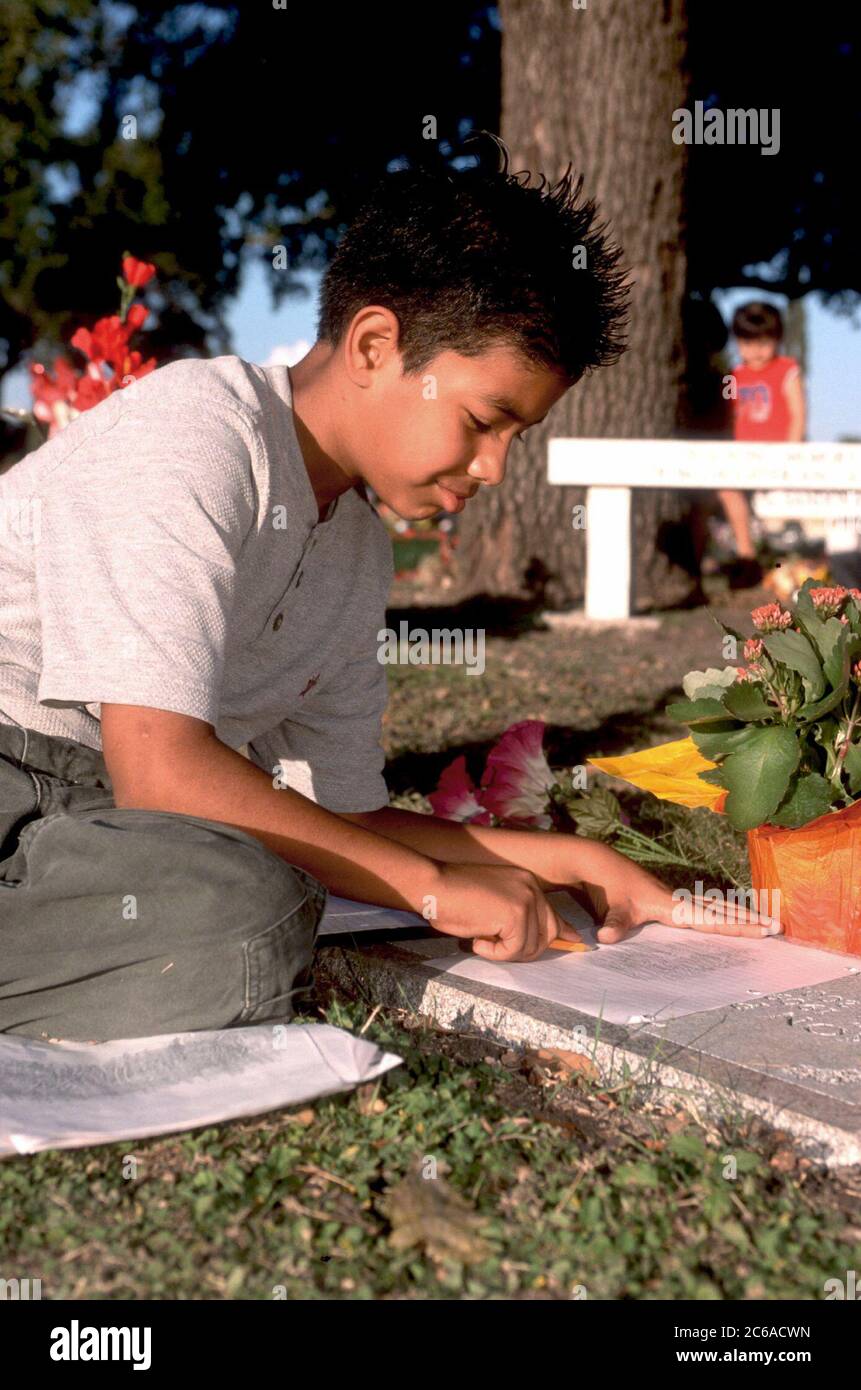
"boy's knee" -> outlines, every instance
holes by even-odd
[[[7,901],[16,930],[6,940],[19,942],[14,994],[20,996],[22,1026],[16,1026],[14,1001],[0,999],[0,1028],[35,1036],[93,1040],[219,1028],[292,1018],[297,999],[309,992],[313,951],[327,892],[314,878],[285,862],[252,837],[221,823],[150,811],[110,808],[46,819],[21,843],[20,881]]]

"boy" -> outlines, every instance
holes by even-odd
[[[778,352],[783,335],[782,317],[776,308],[766,302],[750,302],[740,307],[734,315],[732,327],[742,364],[734,368],[735,393],[733,400],[734,437],[738,441],[802,441],[805,433],[805,409],[802,379],[797,361]],[[717,492],[733,531],[738,558],[732,574],[740,588],[759,582],[762,577],[750,529],[750,511],[747,494],[741,490],[722,489]]]
[[[567,174],[555,192],[525,187],[504,170],[441,176],[412,172],[389,176],[346,234],[323,282],[318,342],[297,366],[262,369],[233,356],[169,364],[82,415],[3,478],[0,499],[33,512],[32,534],[3,538],[0,618],[0,1031],[40,1037],[92,1040],[289,1019],[310,985],[313,948],[327,889],[349,898],[425,913],[441,932],[473,940],[476,952],[498,961],[535,960],[555,936],[577,937],[552,911],[544,890],[579,886],[604,918],[601,939],[612,943],[645,919],[672,922],[676,905],[665,885],[605,845],[571,836],[469,826],[389,808],[379,738],[387,684],[377,652],[392,572],[391,543],[364,495],[364,483],[405,519],[460,512],[480,486],[500,485],[511,440],[541,419],[585,371],[618,357],[624,297],[616,259]],[[720,931],[761,936],[758,918],[728,907]],[[574,246],[586,247],[588,268],[571,269]]]

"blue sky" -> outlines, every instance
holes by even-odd
[[[861,313],[857,314],[858,325],[825,310],[811,294],[806,299],[810,367],[807,388],[809,416],[808,439],[828,441],[850,434],[861,436]],[[227,314],[236,353],[250,361],[265,362],[275,347],[292,345],[302,340],[313,343],[315,335],[318,274],[309,272],[300,277],[310,287],[308,297],[286,299],[276,310],[272,306],[262,263],[256,258],[246,260],[240,291]],[[20,368],[3,379],[3,404],[27,408],[30,404],[27,373]],[[766,297],[782,307],[781,297],[743,289],[723,292],[718,303],[726,319],[745,298]]]

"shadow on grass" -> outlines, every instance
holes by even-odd
[[[654,743],[668,742],[677,736],[665,730],[665,705],[679,697],[679,686],[665,689],[651,712],[638,709],[621,712],[609,718],[580,729],[568,725],[550,724],[546,726],[544,744],[551,766],[577,766],[592,756],[610,756]],[[406,751],[387,763],[385,774],[390,791],[394,794],[415,790],[425,795],[436,788],[441,772],[460,756],[465,756],[468,770],[474,781],[478,781],[488,754],[498,741],[497,736],[491,739],[466,741],[450,744],[446,749],[432,752]],[[678,738],[686,736],[683,727],[678,726]]]

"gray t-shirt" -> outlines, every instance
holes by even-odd
[[[333,811],[369,811],[388,804],[379,731],[386,700],[386,674],[376,655],[393,573],[391,542],[377,513],[357,489],[340,494],[321,521],[295,430],[288,368],[262,368],[233,356],[168,364],[86,412],[0,477],[0,719],[101,748],[100,703],[135,704],[188,714],[212,724],[219,739],[270,772],[280,762],[280,780]]]

